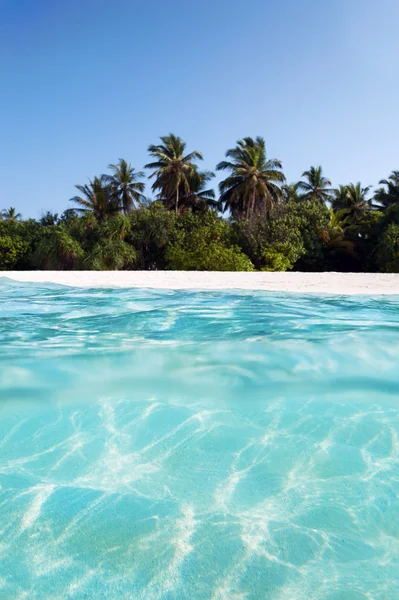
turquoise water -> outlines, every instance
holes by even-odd
[[[236,292],[221,293],[130,290],[95,290],[1,282],[0,295],[0,599],[277,600],[398,600],[399,592],[399,298],[326,297]]]

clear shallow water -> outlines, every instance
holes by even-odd
[[[271,293],[211,293],[123,290],[86,290],[0,281],[0,599],[72,599],[205,600],[397,600],[399,593],[399,297],[369,299],[286,295]]]

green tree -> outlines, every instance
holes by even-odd
[[[301,193],[301,198],[304,200],[313,200],[322,203],[330,202],[333,197],[333,191],[331,187],[331,181],[323,175],[323,170],[321,166],[315,167],[312,166],[310,169],[302,173],[303,180],[298,183],[298,189]]]
[[[327,225],[321,230],[320,235],[325,247],[325,264],[329,269],[342,271],[353,270],[353,265],[357,266],[357,262],[359,258],[355,250],[355,242],[345,238],[345,231],[350,225],[351,219],[346,210],[342,210],[335,212],[333,208],[330,208],[330,219]]]
[[[299,188],[299,183],[296,183],[292,184],[286,184],[282,186],[283,196],[285,202],[289,202],[291,201],[296,202],[300,200],[301,198]]]
[[[40,268],[62,270],[84,269],[95,270],[113,270],[131,268],[136,268],[138,263],[138,252],[126,241],[131,229],[131,224],[128,217],[121,214],[98,221],[91,212],[80,217],[71,215],[66,220],[55,226],[46,227],[41,241],[36,249],[35,264]]]
[[[118,201],[124,213],[128,214],[135,208],[141,205],[144,200],[143,194],[145,187],[144,183],[140,181],[144,176],[144,172],[136,171],[125,159],[119,159],[118,164],[110,164],[108,168],[112,171],[112,175],[104,175],[105,182],[109,185],[112,194]]]
[[[399,225],[396,223],[390,223],[381,236],[376,249],[376,262],[378,269],[382,272],[395,273],[399,273]]]
[[[344,237],[345,228],[349,226],[350,222],[349,216],[345,210],[336,211],[331,207],[329,211],[330,218],[328,223],[321,231],[321,237],[327,241],[335,239],[340,239]]]
[[[298,219],[298,230],[301,237],[304,248],[304,253],[294,265],[294,270],[305,271],[321,271],[325,270],[325,262],[324,245],[319,233],[328,225],[329,219],[329,211],[326,204],[317,199],[310,199],[303,202],[294,202],[288,203],[287,207]]]
[[[39,269],[62,270],[73,270],[81,268],[84,256],[84,252],[81,246],[77,240],[73,238],[65,225],[62,224],[54,227],[49,226],[45,230],[43,236],[37,247],[34,258],[34,262]]]
[[[346,208],[348,204],[348,185],[338,185],[340,186],[332,191],[334,195],[331,203],[333,210],[337,212]]]
[[[378,209],[384,210],[395,204],[399,204],[399,171],[393,171],[390,176],[386,179],[380,180],[378,184],[385,186],[377,189],[374,195],[374,201]]]
[[[249,257],[257,269],[267,271],[285,271],[291,269],[305,251],[300,231],[300,217],[288,203],[274,205],[268,214],[262,212],[256,213],[252,219],[238,222],[234,226],[234,231],[237,243]]]
[[[29,270],[36,267],[32,260],[34,252],[38,244],[43,237],[45,229],[40,222],[33,219],[27,220],[0,220],[0,239],[3,240],[0,250],[0,263],[3,264],[3,268],[19,270]],[[5,258],[8,253],[7,259],[8,265],[5,264]],[[6,242],[4,238],[8,238]],[[13,257],[11,260],[11,253]]]
[[[161,202],[154,202],[145,207],[141,208],[134,212],[130,215],[131,229],[128,239],[138,253],[140,257],[141,268],[148,270],[165,269],[166,265],[165,252],[175,226],[176,216],[173,211],[168,211]]]
[[[47,212],[43,213],[40,219],[40,223],[45,226],[56,225],[58,224],[59,220],[59,218],[58,213],[53,213],[50,211],[45,211]]]
[[[79,242],[84,250],[83,268],[91,270],[109,270],[132,269],[137,268],[138,262],[138,253],[128,241],[131,230],[131,221],[129,217],[123,214],[115,215],[101,221],[96,220],[93,216],[89,214],[77,220],[71,219],[67,222],[70,234]]]
[[[282,190],[281,186],[285,180],[281,161],[277,159],[267,159],[265,143],[264,139],[260,137],[255,138],[247,137],[238,141],[237,145],[226,152],[227,161],[221,161],[216,168],[220,171],[230,171],[230,175],[219,184],[220,200],[224,211],[230,210],[234,219],[239,220],[244,218],[249,219],[260,210],[268,212],[273,204],[282,197]]]
[[[15,269],[19,261],[26,253],[29,244],[19,236],[13,235],[15,236],[5,235],[7,236],[0,235],[0,270],[10,270]]]
[[[12,207],[8,208],[10,209],[4,209],[1,213],[1,218],[8,221],[14,221],[18,220],[22,217],[21,213],[16,213],[16,208]]]
[[[105,237],[95,245],[91,252],[84,261],[84,267],[90,270],[123,270],[136,268],[138,259],[137,253],[131,246],[122,240],[109,238]]]
[[[335,197],[332,201],[332,208],[336,211],[340,211],[344,210],[349,218],[350,223],[353,224],[357,223],[372,207],[371,202],[367,197],[370,187],[362,187],[360,183],[354,184],[352,183],[345,186],[339,186],[334,192]]]
[[[157,159],[144,167],[153,171],[149,178],[155,178],[152,188],[153,192],[158,191],[158,198],[164,203],[167,208],[174,208],[176,215],[179,211],[181,196],[189,196],[191,192],[190,183],[197,169],[194,161],[203,159],[202,154],[196,150],[186,154],[186,145],[182,139],[172,134],[160,138],[162,143],[157,145],[150,145],[148,151],[152,157]]]
[[[212,210],[202,215],[197,215],[189,213],[179,216],[169,245],[166,251],[167,268],[175,270],[218,271],[254,271],[253,265],[250,260],[237,245],[232,244],[230,237],[230,227],[228,223],[219,217]]]
[[[213,172],[207,171],[202,172],[195,170],[190,177],[189,184],[189,190],[187,194],[183,188],[181,191],[181,196],[180,206],[185,209],[195,212],[203,212],[209,209],[220,209],[220,203],[215,200],[215,191],[207,186],[209,182],[215,175]]]
[[[80,206],[74,210],[81,213],[91,212],[99,221],[116,214],[120,211],[120,204],[119,199],[114,196],[105,176],[99,176],[90,181],[88,185],[76,185],[75,187],[81,192],[82,196],[75,196],[70,200]]]

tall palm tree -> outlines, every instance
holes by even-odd
[[[335,197],[332,201],[332,206],[335,211],[344,211],[349,217],[352,224],[356,223],[363,216],[372,208],[371,201],[367,199],[367,195],[370,189],[370,186],[362,187],[360,181],[356,185],[352,183],[346,186],[341,186],[335,190]]]
[[[291,201],[295,201],[295,202],[301,199],[301,197],[299,191],[299,183],[296,183],[292,184],[285,184],[282,188],[284,199],[286,202]]]
[[[120,202],[124,213],[127,214],[138,205],[141,205],[145,198],[143,194],[145,186],[143,182],[138,181],[144,177],[144,172],[136,171],[125,159],[119,159],[118,164],[110,164],[108,168],[114,173],[111,175],[104,175],[104,179],[110,187],[113,194]]]
[[[189,192],[186,194],[182,188],[180,206],[196,212],[203,212],[210,208],[220,210],[220,205],[219,201],[215,200],[215,191],[207,186],[211,179],[215,177],[215,173],[208,171],[202,171],[195,170],[190,177],[189,184]]]
[[[376,207],[383,210],[393,205],[399,203],[399,171],[393,171],[390,176],[386,179],[380,180],[379,183],[380,185],[385,186],[377,189],[374,195],[374,200],[376,203]]]
[[[339,187],[334,189],[333,192],[334,196],[331,203],[333,211],[340,211],[346,209],[348,205],[348,185],[339,185]]]
[[[158,197],[168,206],[173,204],[176,214],[178,213],[181,194],[188,195],[190,192],[190,181],[197,168],[193,161],[203,159],[202,154],[196,150],[185,155],[186,145],[182,139],[172,134],[160,138],[162,143],[158,145],[150,145],[148,151],[155,161],[147,164],[145,168],[154,170],[149,179],[156,178],[151,189],[159,192]]]
[[[10,209],[6,209],[1,212],[1,218],[8,221],[15,221],[21,218],[21,213],[16,213],[16,208],[12,207],[8,208]]]
[[[315,167],[312,166],[309,170],[303,172],[302,176],[306,180],[301,180],[298,184],[298,189],[303,193],[302,198],[305,200],[315,200],[321,203],[330,202],[333,197],[333,191],[331,188],[331,181],[325,177],[321,166]]]
[[[76,185],[75,187],[81,192],[82,196],[75,196],[69,200],[74,202],[81,207],[74,210],[83,213],[91,212],[100,222],[107,217],[114,215],[120,211],[120,204],[119,199],[115,198],[109,185],[106,178],[102,175],[89,181],[89,185]]]
[[[230,171],[230,175],[219,184],[220,200],[224,211],[229,209],[234,219],[250,218],[260,209],[269,210],[272,204],[282,197],[281,184],[285,182],[285,177],[281,170],[283,165],[279,159],[267,159],[265,143],[264,139],[260,137],[255,138],[247,137],[238,141],[236,146],[226,152],[226,157],[232,160],[220,162],[216,168],[220,171]]]

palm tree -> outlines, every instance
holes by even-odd
[[[10,209],[6,209],[1,212],[1,215],[2,219],[9,221],[15,221],[21,218],[21,213],[16,213],[16,208],[12,207],[8,208]]]
[[[144,173],[137,171],[124,159],[119,159],[118,164],[110,164],[108,168],[114,173],[111,175],[104,175],[104,179],[110,187],[113,194],[120,202],[124,213],[127,214],[138,205],[141,205],[144,200],[143,192],[145,187],[144,183],[138,180],[144,177]]]
[[[292,184],[285,184],[282,188],[285,202],[292,201],[296,202],[301,199],[301,197],[299,191],[299,183],[296,183]]]
[[[334,196],[331,203],[334,211],[339,211],[347,208],[348,185],[339,185],[339,187],[333,190]]]
[[[379,183],[380,185],[385,186],[377,189],[374,195],[374,201],[377,203],[375,207],[383,210],[395,204],[399,203],[399,171],[393,171],[390,176],[386,179],[380,180]]]
[[[333,191],[331,188],[331,181],[325,177],[324,178],[322,167],[318,166],[319,167],[311,167],[309,170],[302,173],[302,177],[305,178],[305,181],[301,180],[298,184],[298,189],[303,193],[302,198],[305,200],[315,200],[321,203],[330,202],[333,196]]]
[[[73,238],[65,225],[62,224],[49,231],[46,236],[42,238],[35,252],[34,259],[37,266],[42,269],[69,270],[78,269],[82,262],[84,256],[84,252],[81,246],[77,240]]]
[[[264,139],[260,137],[255,138],[247,137],[237,141],[237,146],[225,152],[230,161],[221,161],[216,168],[220,171],[231,171],[230,175],[219,184],[220,200],[224,211],[230,209],[234,219],[250,218],[261,208],[269,210],[272,204],[282,197],[281,185],[286,180],[281,170],[283,165],[279,159],[267,159],[265,143]]]
[[[348,215],[346,210],[342,210],[335,212],[333,208],[330,208],[330,219],[328,225],[321,230],[320,237],[326,247],[336,258],[333,264],[336,264],[336,260],[338,259],[338,265],[341,261],[341,265],[353,264],[353,260],[357,260],[358,256],[355,250],[355,245],[354,241],[345,239],[345,231],[348,226],[350,226],[350,218]]]
[[[367,195],[370,189],[370,186],[363,188],[360,183],[354,184],[352,183],[346,186],[341,186],[335,190],[335,197],[332,201],[332,206],[335,211],[344,211],[349,217],[352,224],[356,223],[363,216],[372,208],[371,201],[367,199]]]
[[[116,270],[126,268],[133,268],[138,261],[138,253],[130,244],[125,241],[131,230],[131,220],[125,215],[119,215],[113,218],[103,221],[99,228],[99,240],[91,249],[84,261],[85,268],[96,270]]]
[[[102,175],[89,181],[89,185],[78,185],[74,186],[82,193],[82,196],[75,196],[69,200],[74,202],[82,208],[76,208],[75,210],[82,213],[90,212],[100,221],[119,212],[120,212],[120,203],[118,198],[116,198],[107,182],[106,177]]]
[[[185,155],[186,144],[178,137],[172,134],[160,138],[162,143],[158,145],[150,145],[148,149],[150,155],[157,160],[147,164],[145,168],[154,170],[150,177],[155,179],[152,190],[159,192],[158,198],[162,200],[167,207],[173,205],[177,215],[179,208],[179,204],[182,192],[186,197],[190,192],[190,180],[193,176],[197,168],[193,161],[203,159],[202,154],[196,150]]]
[[[190,177],[189,184],[189,192],[185,194],[183,188],[181,195],[180,206],[188,209],[194,212],[205,211],[210,208],[220,210],[220,203],[215,198],[215,191],[207,186],[211,179],[215,177],[214,172],[207,171],[201,172],[196,169]]]
[[[330,216],[329,223],[321,231],[320,237],[326,242],[335,241],[335,240],[339,241],[343,240],[345,232],[345,228],[350,224],[348,215],[345,210],[339,210],[335,211],[332,207],[329,211]]]

